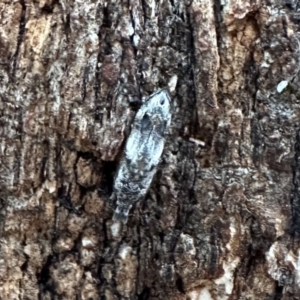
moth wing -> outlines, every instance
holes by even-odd
[[[163,152],[164,146],[164,139],[158,140],[153,136],[152,138],[151,136],[152,142],[152,146],[149,150],[151,151],[151,168],[155,167],[159,164],[161,156]]]
[[[128,138],[125,148],[125,153],[126,159],[130,160],[131,161],[135,161],[139,151],[141,138],[141,134],[139,130],[134,128],[131,132]]]

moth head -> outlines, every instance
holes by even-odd
[[[152,132],[157,134],[163,136],[167,127],[170,125],[171,119],[171,100],[168,92],[164,89],[160,89],[149,96],[147,100],[143,103],[136,116],[135,120],[136,124],[140,129],[142,134],[147,135]]]
[[[151,95],[148,98],[142,105],[139,111],[138,110],[137,119],[142,119],[146,114],[153,122],[156,119],[163,121],[166,121],[169,125],[171,118],[171,100],[169,94],[166,90],[162,89],[159,89]]]
[[[171,106],[171,100],[168,92],[165,89],[161,89],[150,95],[145,104],[147,108],[153,115],[158,114],[156,115],[160,115],[164,118],[167,119],[170,114]]]

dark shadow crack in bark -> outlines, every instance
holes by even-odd
[[[17,67],[17,63],[19,55],[22,42],[23,42],[26,28],[26,5],[25,0],[20,0],[20,3],[22,7],[22,10],[20,18],[19,27],[19,31],[17,41],[17,46],[14,54],[12,60],[12,77],[14,80],[15,76]]]
[[[293,186],[291,202],[292,217],[291,232],[292,237],[299,237],[300,235],[300,194],[299,190],[300,180],[300,130],[298,130],[296,134],[296,141],[294,149],[295,151],[295,155],[293,169]]]

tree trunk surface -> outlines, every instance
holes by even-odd
[[[187,299],[192,300],[205,299],[300,299],[300,85],[299,80],[300,58],[300,3],[295,0],[127,0],[0,0],[0,215],[0,299],[87,299]],[[176,88],[172,94],[172,118],[161,163],[145,199],[131,209],[128,222],[116,236],[112,219],[115,205],[111,198],[114,178],[135,113],[148,95],[177,81]]]

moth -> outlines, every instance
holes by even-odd
[[[162,154],[164,149],[165,139],[165,134],[171,122],[171,101],[168,91],[161,89],[152,94],[148,98],[141,106],[136,115],[132,125],[130,134],[127,140],[123,155],[118,168],[115,178],[113,190],[113,198],[116,199],[116,207],[113,218],[114,221],[122,222],[123,224],[127,223],[129,212],[134,203],[143,199],[147,192],[154,176]]]

